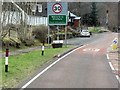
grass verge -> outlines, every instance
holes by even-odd
[[[89,27],[89,31],[92,33],[102,33],[102,31],[100,27]]]
[[[13,88],[15,87],[24,80],[31,76],[34,72],[44,64],[49,61],[52,60],[55,55],[64,53],[65,52],[71,49],[72,48],[74,47],[72,46],[68,46],[67,48],[65,47],[61,48],[57,48],[53,49],[54,48],[46,49],[45,50],[45,55],[43,56],[41,56],[41,51],[37,50],[38,51],[34,51],[24,54],[22,54],[14,56],[10,56],[9,59],[9,72],[7,73],[4,72],[5,68],[4,70],[4,60],[5,60],[3,57],[1,61],[0,59],[0,65],[2,62],[2,87],[5,88]]]
[[[1,90],[2,84],[2,63],[0,62],[0,90]],[[3,61],[2,60],[1,58],[0,61]]]

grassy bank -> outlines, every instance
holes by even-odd
[[[93,33],[100,33],[101,32],[101,28],[99,27],[89,27],[89,31]]]
[[[15,87],[24,80],[29,77],[38,69],[44,64],[49,61],[52,60],[55,55],[62,54],[64,52],[65,52],[70,49],[74,47],[72,46],[68,46],[67,48],[63,47],[64,48],[60,48],[52,49],[54,48],[46,49],[45,50],[45,55],[43,56],[41,56],[41,51],[34,51],[24,54],[14,56],[10,56],[9,59],[9,72],[7,73],[4,72],[4,59],[5,61],[4,57],[1,61],[0,59],[0,65],[2,62],[2,81],[3,81],[2,83],[4,88],[10,88]]]
[[[97,33],[108,32],[108,30],[104,27],[90,27],[88,28],[91,33]]]

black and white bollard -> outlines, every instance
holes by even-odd
[[[42,57],[44,54],[44,44],[42,47]]]
[[[8,57],[9,49],[6,49],[6,53],[5,62],[5,72],[8,72]]]

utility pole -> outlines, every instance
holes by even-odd
[[[108,9],[106,12],[106,28],[108,31]]]

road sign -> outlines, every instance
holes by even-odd
[[[62,5],[59,3],[55,3],[52,7],[53,12],[57,14],[59,14],[62,10]]]
[[[48,15],[48,24],[51,25],[67,25],[67,21],[68,11],[68,7],[67,2],[58,2],[60,3],[56,2],[48,2],[47,5],[47,9],[48,13],[47,11]]]
[[[62,24],[66,25],[67,24],[66,17],[67,19],[66,15],[49,15],[49,24],[52,25],[64,25]]]

